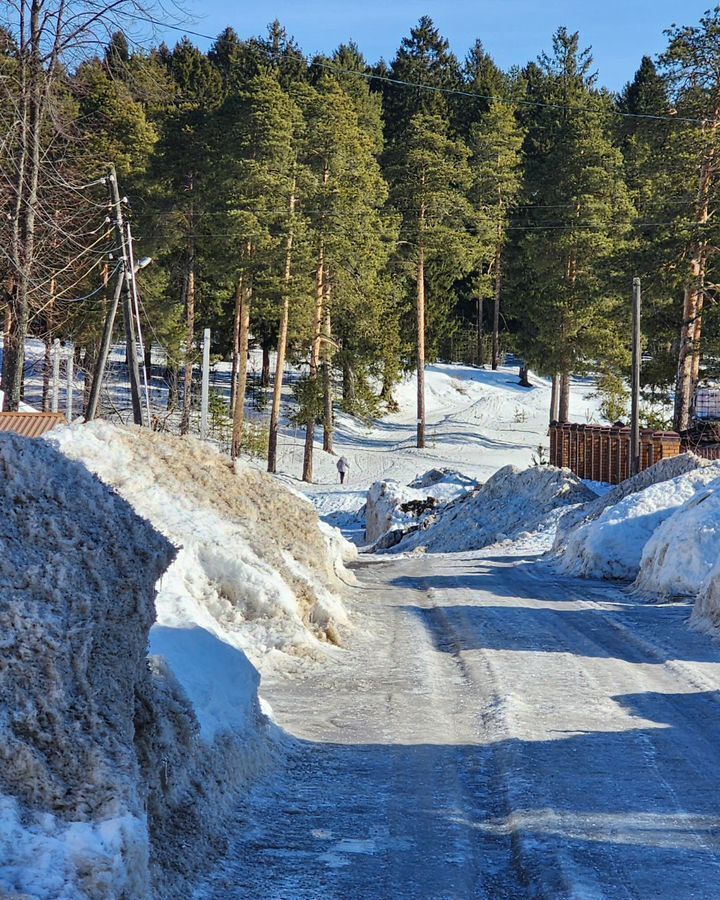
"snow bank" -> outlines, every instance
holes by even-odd
[[[371,486],[368,492],[365,510],[365,541],[372,545],[389,532],[406,532],[417,527],[431,511],[458,498],[477,488],[479,483],[455,471],[447,469],[433,469],[414,479],[407,487],[393,480],[378,481]]]
[[[246,677],[239,683],[228,670],[226,680],[227,703],[221,702],[214,670],[190,672],[184,668],[188,640],[201,629],[243,651],[255,664],[267,664],[279,654],[299,657],[321,653],[327,641],[338,642],[349,621],[335,590],[350,577],[343,564],[354,550],[340,535],[321,529],[312,506],[266,474],[238,461],[233,470],[226,458],[199,441],[99,421],[54,430],[47,437],[67,455],[83,461],[179,548],[178,558],[158,584],[157,625],[151,634],[151,652],[166,655],[177,677],[198,709],[212,692],[215,697],[213,707],[205,706],[200,723],[207,738],[229,722],[237,728],[251,712],[257,685]],[[167,629],[185,629],[189,633],[175,645],[178,633]],[[208,648],[197,646],[198,656],[205,656]]]
[[[6,434],[0,435],[0,732],[0,892],[37,897],[150,897],[150,856],[146,812],[147,795],[137,743],[136,704],[138,696],[146,696],[151,709],[155,702],[146,660],[147,635],[154,618],[154,583],[176,555],[173,546],[79,463],[68,460],[44,443]]]
[[[681,507],[701,492],[720,475],[720,465],[696,468],[669,480],[654,483],[642,490],[627,494],[619,502],[606,506],[598,517],[583,522],[566,533],[564,547],[558,559],[559,568],[563,571],[588,577],[633,579],[638,575],[646,546],[658,528]],[[652,566],[648,563],[648,579]],[[681,559],[676,556],[675,566]]]
[[[681,506],[658,527],[648,541],[643,551],[639,573],[635,582],[637,588],[665,597],[682,595],[694,596],[700,592],[720,557],[720,480],[716,479]],[[720,469],[713,467],[716,476],[720,476]]]
[[[450,506],[438,519],[425,530],[413,533],[397,546],[400,551],[421,547],[430,552],[454,552],[478,549],[497,542],[536,532],[550,532],[554,527],[556,510],[574,504],[586,502],[595,496],[581,481],[568,470],[542,466],[522,470],[512,466],[506,466],[498,471],[478,490]]]
[[[614,506],[630,494],[636,493],[654,484],[666,481],[707,466],[711,465],[710,461],[689,453],[662,460],[600,495],[594,500],[576,508],[572,508],[563,513],[559,520],[553,547],[553,551],[561,551],[565,545],[571,531],[579,525],[596,519],[608,508]]]
[[[717,637],[720,632],[720,560],[717,560],[701,587],[695,602],[691,618],[691,625],[698,630],[711,634]]]

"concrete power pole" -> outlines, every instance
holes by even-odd
[[[132,237],[128,224],[124,220],[115,167],[110,163],[105,181],[108,186],[113,226],[120,259],[117,283],[107,313],[85,418],[88,422],[97,415],[100,391],[110,351],[114,324],[120,299],[122,296],[126,339],[126,347],[134,424],[143,425],[143,417],[140,388],[140,371],[137,352],[136,319],[139,328],[139,316],[132,249]],[[149,394],[145,372],[145,387],[148,424],[150,426]]]
[[[640,278],[636,277],[633,280],[632,327],[632,374],[631,397],[631,425],[630,448],[630,475],[636,475],[640,470],[640,438],[639,415],[640,389],[641,351],[641,285]]]

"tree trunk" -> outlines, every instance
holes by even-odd
[[[501,280],[502,276],[501,267],[501,251],[500,244],[498,244],[495,259],[495,288],[493,310],[492,351],[492,355],[491,364],[492,370],[497,370],[499,363],[499,336],[500,314]]]
[[[241,313],[242,307],[242,277],[241,275],[236,284],[232,339],[232,359],[230,393],[230,409],[235,410],[235,402],[239,372],[239,367],[240,353],[239,346]]]
[[[344,351],[342,357],[342,385],[343,407],[344,412],[353,415],[356,408],[356,396],[355,377],[351,362],[347,351]]]
[[[551,425],[554,422],[558,421],[559,409],[559,377],[556,373],[552,378],[552,382],[550,406],[549,420]]]
[[[313,324],[313,338],[311,350],[309,379],[313,389],[315,388],[317,383],[320,349],[322,314],[324,291],[324,249],[321,241],[316,272],[316,295]],[[304,450],[302,480],[306,482],[312,482],[313,476],[313,449],[315,426],[314,402],[307,416]]]
[[[11,367],[10,357],[11,353],[9,342],[9,336],[12,330],[12,308],[10,304],[10,291],[8,291],[6,303],[6,307],[3,332],[3,355],[2,378],[0,384],[3,390],[8,382],[9,375],[7,374]]]
[[[562,423],[568,423],[570,420],[569,416],[570,400],[570,380],[569,375],[562,373],[559,378],[558,421]]]
[[[699,349],[695,345],[695,330],[698,314],[700,292],[696,281],[695,286],[686,286],[684,293],[683,310],[683,321],[681,327],[676,384],[674,415],[674,427],[676,431],[683,431],[689,428],[693,395],[693,368],[695,355],[699,355]]]
[[[417,448],[425,448],[425,386],[424,379],[425,357],[425,294],[424,271],[424,247],[421,242],[419,249],[419,254],[417,272],[417,307],[416,311],[417,323],[417,437],[416,444]]]
[[[481,367],[485,365],[483,334],[483,299],[478,296],[477,303],[476,339],[477,365]]]
[[[248,352],[252,295],[252,285],[249,274],[244,273],[239,282],[240,311],[239,322],[238,349],[238,375],[233,410],[233,427],[231,449],[231,458],[234,460],[240,455],[243,437],[245,396],[247,384]]]
[[[289,202],[289,226],[286,246],[284,276],[284,292],[278,337],[275,375],[269,431],[268,452],[268,472],[275,473],[277,468],[277,444],[279,428],[280,412],[289,320],[289,291],[292,275],[292,257],[294,230],[293,221],[295,206],[295,179],[293,181]]]
[[[265,389],[269,387],[270,381],[270,352],[271,346],[267,338],[262,344],[262,363],[260,384],[261,388]]]
[[[180,431],[183,435],[188,433],[190,429],[190,417],[192,397],[192,381],[194,346],[195,312],[195,249],[194,236],[191,235],[188,246],[188,267],[186,277],[185,304],[186,320],[186,332],[184,370],[184,387]]]
[[[520,386],[527,388],[532,387],[529,381],[529,369],[526,363],[524,361],[520,363],[519,370],[519,382]]]
[[[149,386],[151,382],[152,372],[152,340],[147,338],[147,342],[144,345],[144,366],[147,377],[148,385]]]
[[[693,409],[695,389],[697,383],[701,353],[701,317],[703,305],[708,246],[707,241],[701,241],[693,246],[688,282],[685,287],[678,359],[674,415],[674,426],[676,431],[683,431],[689,428]],[[720,108],[715,108],[709,123],[703,123],[702,130],[706,148],[700,167],[695,218],[698,225],[706,225],[710,215],[709,201],[711,188],[716,174],[717,156],[716,136],[720,120]]]
[[[43,83],[45,79],[42,62],[42,2],[32,0],[30,7],[30,31],[27,79],[22,81],[20,157],[17,164],[17,175],[14,180],[16,188],[13,217],[13,235],[11,243],[11,260],[17,274],[10,300],[12,315],[3,350],[9,356],[3,374],[4,410],[17,412],[23,391],[24,377],[25,346],[28,334],[29,314],[29,303],[35,252],[35,221],[39,202],[38,195],[43,117]]]
[[[176,363],[172,363],[167,369],[166,375],[168,383],[168,393],[167,410],[172,413],[177,409],[179,402],[179,368]]]
[[[333,454],[333,405],[332,382],[332,354],[330,341],[331,335],[331,322],[330,313],[327,307],[329,299],[326,295],[325,301],[326,305],[324,323],[323,370],[323,394],[324,404],[323,427],[323,448],[325,452]]]

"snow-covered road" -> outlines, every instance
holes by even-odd
[[[530,556],[497,556],[493,552],[368,561],[359,566],[360,586],[353,592],[361,624],[342,658],[303,681],[266,681],[263,690],[280,725],[298,740],[283,778],[258,788],[239,817],[228,856],[197,892],[198,900],[226,898],[601,898],[720,898],[720,647],[685,627],[689,608],[683,604],[651,606],[606,584],[563,577]]]

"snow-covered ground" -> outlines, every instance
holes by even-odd
[[[420,450],[415,447],[416,417],[416,376],[410,375],[394,391],[399,411],[367,424],[341,414],[336,417],[335,455],[323,453],[321,428],[317,429],[314,460],[314,485],[308,487],[298,480],[302,466],[303,432],[287,426],[280,440],[280,471],[312,499],[319,514],[342,529],[358,543],[364,542],[364,522],[356,516],[366,502],[367,491],[374,482],[393,481],[405,487],[431,469],[445,468],[458,471],[469,479],[483,482],[505,465],[528,466],[543,446],[546,459],[549,445],[548,428],[551,386],[549,380],[531,375],[532,388],[520,387],[517,368],[502,367],[495,371],[459,365],[441,364],[428,366],[426,373],[426,404],[427,420],[426,447]],[[571,386],[571,416],[578,422],[599,422],[599,400],[592,396],[595,388],[592,379],[573,379]],[[350,469],[346,484],[340,488],[336,463],[341,454],[349,461]]]
[[[254,897],[300,900],[412,898],[668,898],[720,898],[719,762],[720,644],[685,626],[696,594],[695,619],[705,630],[720,625],[720,471],[691,459],[670,462],[616,489],[582,483],[567,471],[527,466],[546,442],[550,385],[540,378],[522,389],[515,368],[496,372],[439,364],[428,368],[428,447],[416,450],[414,378],[398,387],[399,412],[366,424],[338,415],[334,456],[315,447],[315,485],[300,483],[303,434],[286,423],[282,429],[279,479],[264,476],[258,463],[231,466],[205,444],[99,423],[55,431],[46,442],[91,469],[145,519],[150,534],[168,539],[178,556],[157,583],[157,621],[149,631],[152,690],[161,723],[156,744],[147,744],[152,854],[149,862],[169,898],[191,891],[198,855],[212,861],[229,835],[228,852],[193,889],[196,900]],[[360,545],[369,531],[423,525],[384,556],[364,552],[348,571],[354,550],[327,523],[338,525]],[[591,381],[572,381],[572,419],[598,421]],[[32,854],[18,808],[0,807],[6,844],[22,839]],[[341,453],[350,463],[350,483],[339,486],[335,464]],[[184,880],[179,862],[178,845],[189,857]],[[119,881],[104,896],[120,900]]]

